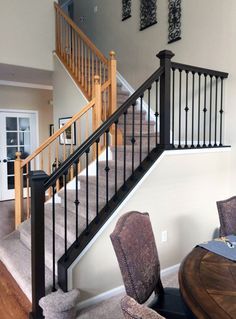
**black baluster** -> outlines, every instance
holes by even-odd
[[[142,124],[143,124],[142,120],[143,114],[142,115],[143,107],[143,99],[144,95],[141,95],[140,98],[140,166],[142,162]]]
[[[96,219],[98,222],[99,212],[99,145],[100,139],[97,139],[96,142]]]
[[[194,148],[194,116],[195,108],[194,110],[195,104],[195,72],[192,72],[192,142],[191,147]]]
[[[206,94],[207,78],[207,74],[204,74],[204,79],[205,77],[204,82],[204,110],[203,108],[204,116],[203,131],[203,147],[206,147],[206,115],[207,111],[206,98]]]
[[[223,111],[224,113],[223,108],[223,78],[221,78],[221,101],[220,112],[219,110],[220,114],[220,142],[219,146],[223,146],[222,141],[222,137],[223,121]]]
[[[88,234],[89,218],[89,189],[88,172],[89,158],[89,154],[90,150],[89,148],[85,151],[86,155],[86,234]]]
[[[115,196],[116,194],[115,199],[117,195],[117,137],[118,131],[117,133],[118,119],[115,123]]]
[[[109,170],[110,170],[108,162],[108,155],[109,139],[109,129],[105,132],[106,134],[106,165],[105,169],[106,175],[106,205],[108,205],[109,197]]]
[[[159,80],[160,79],[156,80],[156,103],[155,118],[155,126],[156,126],[155,128],[156,132],[155,136],[156,142],[156,148],[158,144],[158,115],[159,117],[158,108],[159,95],[158,88],[159,84]]]
[[[178,148],[181,148],[181,115],[182,99],[182,70],[179,70],[179,141]]]
[[[213,77],[211,74],[210,79],[210,105],[209,120],[209,145],[207,146],[212,147],[211,141],[212,125],[212,77]]]
[[[150,147],[150,109],[151,107],[150,103],[151,105],[150,97],[151,87],[149,87],[148,90],[148,157],[149,159]]]
[[[217,114],[218,98],[218,77],[216,77],[216,84],[215,99],[215,141],[214,146],[217,146]]]
[[[186,100],[185,115],[185,148],[188,148],[187,138],[188,134],[188,113],[189,109],[188,104],[188,75],[189,73],[190,72],[186,71]]]
[[[172,146],[175,147],[174,141],[175,135],[175,131],[174,133],[175,127],[175,122],[174,124],[175,118],[175,73],[176,69],[173,69],[172,86]]]
[[[123,156],[124,154],[123,160],[124,164],[123,171],[123,183],[124,183],[123,187],[125,190],[126,180],[126,121],[127,111],[125,111],[123,115],[124,117],[124,147]]]
[[[63,176],[64,196],[64,249],[65,259],[67,259],[67,177],[68,171],[66,171]]]
[[[74,205],[75,203],[76,220],[76,243],[78,246],[78,236],[79,238],[78,230],[79,216],[78,218],[79,214],[79,204],[80,204],[78,196],[78,174],[79,174],[78,170],[79,160],[78,160],[74,163],[75,169],[75,184],[76,182],[75,189],[75,198]]]
[[[197,147],[200,147],[200,116],[201,100],[201,75],[202,74],[198,73],[199,78],[198,93],[198,138]]]
[[[132,145],[132,175],[134,172],[134,152],[135,138],[134,134],[135,124],[134,126],[135,120],[135,105],[137,103],[135,103],[133,104],[132,105],[132,137],[131,141]]]
[[[55,259],[55,192],[55,185],[53,185],[52,190],[53,193],[52,198],[52,261],[53,271],[52,269],[53,275],[53,279],[52,292],[55,292],[56,290],[56,281],[55,264],[56,260]]]

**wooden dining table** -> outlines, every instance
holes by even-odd
[[[179,278],[180,290],[183,298],[187,305],[198,319],[225,319],[232,318],[236,319],[236,262],[232,261],[221,256],[199,247],[195,247],[186,257],[181,264],[179,272]]]

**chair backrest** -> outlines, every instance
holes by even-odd
[[[122,298],[121,303],[121,308],[125,319],[164,319],[164,317],[163,317],[153,310],[144,305],[141,305],[138,303],[132,298],[128,296],[126,296]]]
[[[218,211],[220,223],[220,231],[219,235],[222,236],[226,236],[232,234],[236,235],[236,196],[235,196],[228,199],[222,201],[218,201],[217,204]]]
[[[127,294],[141,304],[145,302],[150,296],[154,290],[158,292],[158,288],[162,286],[160,282],[160,265],[151,224],[149,216],[147,213],[129,212],[120,217],[113,232],[110,236],[117,257],[124,283]]]

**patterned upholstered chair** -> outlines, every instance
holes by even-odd
[[[135,299],[140,304],[145,303],[154,291],[156,296],[149,306],[151,308],[165,317],[172,319],[194,318],[184,304],[177,288],[163,288],[160,276],[160,265],[155,241],[148,213],[130,212],[120,217],[113,232],[110,236],[117,257],[124,283],[127,295]]]
[[[236,196],[235,196],[228,199],[222,201],[218,201],[217,204],[218,211],[220,223],[220,231],[219,235],[222,236],[226,236],[232,234],[236,235]]]
[[[125,319],[166,319],[160,315],[156,312],[144,305],[141,305],[138,303],[132,298],[128,296],[126,296],[122,298],[121,303],[121,308]]]

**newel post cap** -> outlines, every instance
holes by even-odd
[[[100,76],[99,75],[95,75],[94,78],[95,85],[96,84],[100,84]]]
[[[110,53],[110,57],[111,61],[113,59],[115,59],[116,55],[117,54],[113,51],[110,51],[109,55]]]
[[[172,51],[168,50],[163,50],[161,51],[156,55],[160,60],[165,59],[172,59],[175,55]]]

